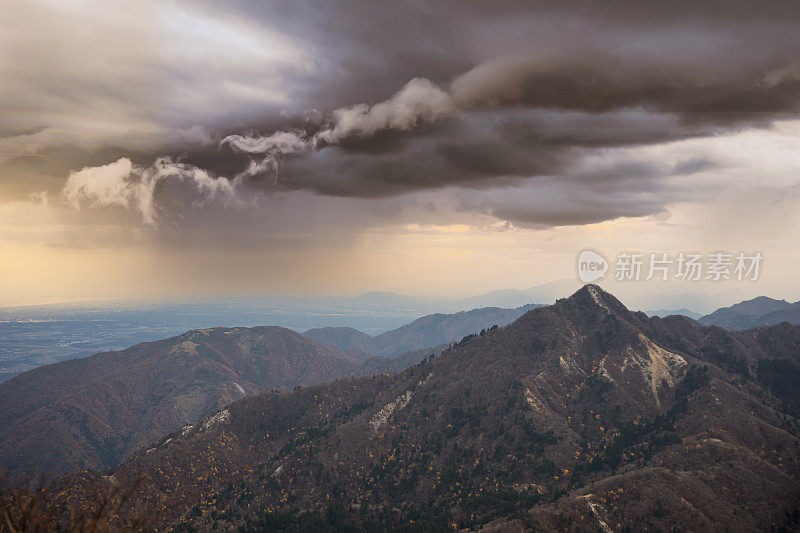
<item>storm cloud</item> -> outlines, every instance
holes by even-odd
[[[79,206],[119,206],[138,212],[145,223],[153,224],[184,203],[203,207],[197,196],[259,210],[258,198],[279,199],[294,194],[406,204],[414,195],[434,202],[445,197],[454,202],[453,217],[473,213],[533,227],[580,224],[660,213],[673,202],[685,201],[698,186],[728,172],[729,158],[705,150],[718,138],[750,131],[771,132],[800,112],[800,11],[794,2],[778,0],[765,5],[741,1],[685,2],[567,1],[471,3],[455,2],[257,2],[238,0],[222,12],[211,3],[176,3],[168,9],[147,1],[132,9],[126,23],[101,8],[86,39],[68,39],[60,21],[76,20],[78,13],[66,9],[61,19],[46,17],[55,39],[69,42],[49,69],[26,70],[24,58],[43,46],[20,31],[7,38],[23,61],[3,65],[0,95],[15,103],[14,126],[2,131],[0,164],[17,173],[49,161],[49,178],[44,188]],[[65,133],[54,116],[67,110],[82,117],[80,134]],[[15,12],[13,29],[33,24],[41,10],[31,7]],[[696,142],[675,161],[673,152],[648,149]],[[85,56],[79,73],[68,72],[62,62]],[[26,195],[35,192],[18,183],[15,188]],[[388,218],[403,209],[384,209]],[[189,193],[166,183],[187,185]],[[147,35],[144,49],[136,40]]]

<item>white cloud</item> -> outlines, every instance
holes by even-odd
[[[253,136],[231,135],[224,138],[220,144],[229,144],[234,150],[250,154],[289,154],[300,153],[316,146],[321,142],[336,144],[348,137],[368,137],[384,130],[408,131],[419,125],[433,123],[439,120],[455,115],[457,111],[448,93],[440,89],[428,79],[414,78],[389,99],[372,105],[362,103],[349,107],[337,109],[332,112],[331,126],[315,134],[312,139],[308,139],[305,131],[278,131],[266,136]]]
[[[229,144],[234,150],[250,154],[262,154],[276,151],[282,153],[298,153],[308,148],[309,144],[302,136],[304,132],[294,132],[280,131],[271,135],[262,137],[256,136],[229,135],[220,141],[220,145]]]
[[[115,162],[97,167],[88,167],[69,175],[63,193],[72,206],[79,210],[83,202],[98,206],[118,206],[138,211],[146,224],[154,225],[158,217],[156,203],[156,190],[159,183],[165,180],[186,182],[206,200],[219,199],[226,203],[237,202],[237,181],[231,181],[224,177],[214,177],[209,172],[195,166],[174,161],[169,157],[158,158],[149,168],[136,167],[128,158],[121,158]]]
[[[330,127],[319,132],[309,139],[306,131],[278,131],[266,136],[244,135],[230,135],[221,140],[220,145],[228,144],[235,151],[252,155],[268,154],[260,160],[251,160],[246,168],[237,177],[249,177],[268,172],[278,173],[281,157],[288,154],[298,154],[315,149],[321,143],[336,144],[349,137],[368,137],[384,130],[408,131],[419,125],[431,123],[455,115],[457,111],[448,93],[440,89],[429,80],[422,78],[414,78],[390,98],[371,106],[363,103],[350,107],[334,110]]]
[[[315,135],[315,140],[336,143],[347,137],[354,136],[370,136],[382,130],[392,130],[407,131],[420,124],[432,123],[443,118],[453,116],[457,111],[448,93],[440,89],[429,80],[424,78],[414,78],[388,100],[373,105],[359,104],[351,107],[338,109],[333,112],[333,126]]]
[[[129,158],[121,158],[115,162],[96,167],[88,167],[70,174],[64,188],[64,193],[67,199],[76,209],[80,208],[81,199],[88,200],[91,204],[106,206],[113,205],[128,207],[136,196],[136,189],[135,184],[131,179],[133,171],[133,164]]]

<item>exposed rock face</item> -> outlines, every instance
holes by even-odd
[[[396,399],[386,405],[370,419],[370,425],[374,433],[377,432],[381,427],[385,425],[389,418],[392,414],[406,406],[411,399],[413,392],[409,390],[404,393]]]

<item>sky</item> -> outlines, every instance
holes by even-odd
[[[100,299],[157,299],[264,294],[355,294],[372,289],[431,296],[467,296],[497,289],[525,288],[575,276],[579,252],[593,249],[611,259],[622,253],[761,253],[764,258],[758,281],[726,283],[680,281],[615,283],[610,271],[608,285],[628,295],[706,291],[800,299],[798,235],[800,204],[800,11],[795,2],[581,0],[464,2],[297,0],[184,1],[6,0],[0,8],[0,306]]]

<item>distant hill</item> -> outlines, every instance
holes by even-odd
[[[438,313],[424,316],[404,326],[373,337],[352,328],[342,328],[330,327],[313,329],[303,332],[305,336],[347,352],[385,356],[389,357],[407,352],[425,349],[434,346],[447,344],[461,339],[465,336],[496,325],[503,326],[514,321],[526,312],[541,305],[529,304],[515,309],[489,308],[475,309],[470,311],[447,314]]]
[[[729,329],[747,329],[760,326],[774,325],[785,321],[794,324],[800,324],[800,303],[791,303],[784,300],[777,300],[765,296],[761,296],[731,306],[719,309],[708,315],[699,318],[699,322],[704,325],[715,325]]]
[[[455,300],[458,309],[467,309],[485,307],[493,307],[516,308],[530,303],[551,304],[564,295],[575,291],[580,285],[576,280],[566,279],[543,284],[526,289],[512,289],[496,290],[480,295]]]
[[[422,355],[410,354],[399,361],[345,353],[281,327],[252,328],[216,328],[192,331],[166,340],[140,344],[125,350],[98,354],[87,358],[70,360],[37,368],[0,384],[0,471],[13,478],[16,474],[57,473],[86,468],[103,469],[113,466],[137,448],[248,395],[275,389],[289,389],[342,377],[402,369],[418,360]]]
[[[368,354],[372,353],[376,354],[380,353],[376,350],[376,344],[373,337],[354,328],[348,327],[324,327],[322,328],[314,328],[304,332],[303,335],[313,339],[325,345],[332,346],[344,351]]]
[[[680,309],[665,309],[651,310],[645,311],[646,315],[653,317],[653,316],[664,317],[672,315],[680,315],[688,317],[694,319],[699,319],[702,315],[689,309],[682,308]]]
[[[398,374],[339,380],[293,391],[250,396],[136,453],[107,476],[86,472],[60,478],[51,488],[55,503],[67,505],[93,504],[94,491],[131,490],[132,495],[119,520],[156,504],[155,525],[159,530],[352,531],[482,529],[490,531],[743,531],[796,529],[800,491],[800,350],[800,328],[786,324],[739,333],[716,327],[704,327],[684,316],[652,317],[630,311],[598,286],[589,285],[551,306],[531,310],[509,325],[467,338],[435,357]]]
[[[430,311],[451,312],[466,309],[472,309],[493,307],[508,308],[517,308],[531,303],[544,304],[550,304],[560,297],[577,289],[581,285],[574,279],[565,279],[551,282],[525,289],[502,289],[467,297],[457,298],[430,298],[409,296],[383,291],[373,291],[362,294],[352,299],[351,302],[366,305],[388,308],[392,307],[397,308],[403,307],[418,310],[426,309]]]

